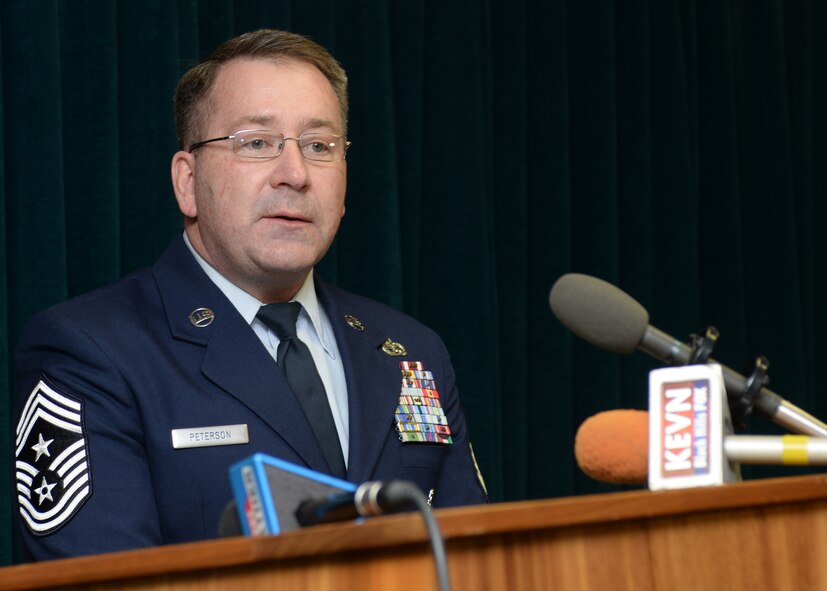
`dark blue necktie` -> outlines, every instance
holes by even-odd
[[[309,349],[296,335],[296,321],[301,310],[301,304],[297,302],[284,302],[262,306],[257,314],[258,318],[276,334],[280,341],[277,352],[277,363],[282,369],[290,386],[298,399],[323,452],[331,473],[340,478],[346,478],[346,469],[337,431],[325,390]]]

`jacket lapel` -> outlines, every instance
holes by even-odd
[[[359,311],[347,309],[347,304],[335,297],[333,290],[326,286],[316,275],[317,294],[332,324],[342,361],[347,383],[350,437],[348,467],[348,481],[363,482],[370,479],[381,452],[387,441],[389,430],[394,428],[393,419],[398,402],[401,388],[401,375],[398,365],[401,358],[388,356],[380,347],[389,336],[372,330],[368,316],[360,318],[364,323],[364,330],[355,329],[345,321],[345,314],[359,315]]]
[[[231,303],[206,275],[192,256],[183,240],[180,236],[156,264],[153,270],[166,311],[173,337],[205,348],[201,370],[205,377],[246,406],[276,432],[311,469],[327,472],[326,461],[298,402],[281,371],[253,331]],[[190,321],[191,313],[200,308],[211,309],[214,319],[207,326],[199,327]],[[256,448],[257,452],[274,454],[273,450]]]

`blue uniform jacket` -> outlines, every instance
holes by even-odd
[[[18,347],[16,362],[16,418],[27,408],[29,416],[14,445],[17,456],[17,495],[52,520],[49,527],[34,534],[30,522],[20,518],[25,545],[36,560],[214,538],[221,511],[232,497],[227,468],[259,451],[320,472],[328,471],[322,452],[285,378],[252,329],[198,265],[179,236],[151,269],[141,270],[112,285],[71,300],[39,314],[28,324]],[[488,502],[470,448],[451,363],[443,343],[433,331],[394,309],[323,283],[316,277],[317,294],[332,323],[343,362],[348,391],[350,441],[348,480],[357,483],[369,480],[407,479],[416,482],[437,507]],[[402,384],[400,361],[419,361],[431,374],[452,435],[453,444],[401,442],[394,421]],[[248,425],[248,444],[172,449],[171,430],[235,424]],[[68,437],[42,436],[43,418],[33,408],[58,419]],[[214,321],[198,327],[190,319],[193,310],[212,309]],[[381,348],[387,339],[404,346],[407,354],[393,357]],[[74,442],[72,459],[55,459]],[[357,318],[363,329],[351,325],[344,316]],[[40,382],[38,402],[30,395]]]

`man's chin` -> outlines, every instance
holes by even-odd
[[[297,277],[303,278],[315,265],[322,256],[299,256],[293,257],[285,256],[281,256],[275,259],[264,259],[259,262],[259,267],[262,271],[263,278],[270,277],[274,279]]]
[[[317,242],[310,243],[286,240],[280,240],[269,245],[264,251],[260,251],[256,259],[259,267],[269,273],[295,273],[306,272],[318,263],[330,247],[329,243],[322,248]]]

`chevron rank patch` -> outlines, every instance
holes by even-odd
[[[30,393],[16,430],[15,448],[16,466],[16,478],[19,512],[31,532],[36,535],[47,535],[59,529],[76,513],[91,494],[91,475],[88,462],[85,435],[83,427],[83,409],[81,400],[57,391],[42,378]]]

